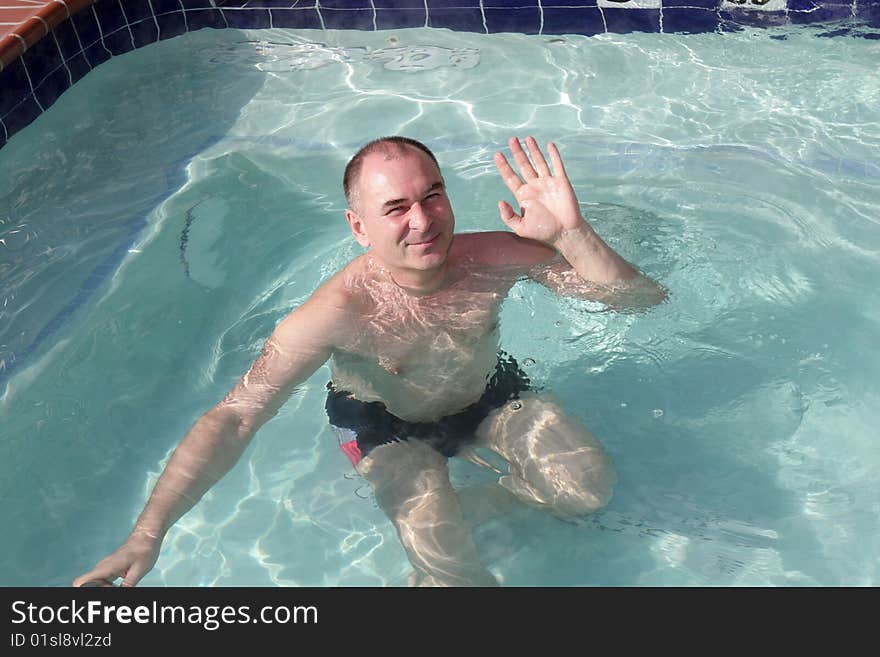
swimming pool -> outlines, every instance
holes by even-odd
[[[579,526],[527,511],[480,528],[477,543],[490,568],[509,585],[876,584],[877,522],[876,378],[878,207],[876,43],[851,35],[871,30],[850,24],[747,31],[734,34],[564,36],[473,35],[426,29],[362,32],[266,30],[197,32],[106,61],[0,150],[3,207],[2,442],[4,525],[18,530],[6,539],[0,583],[64,585],[124,539],[166,457],[196,416],[219,399],[250,362],[274,324],[359,250],[347,235],[338,178],[350,153],[372,135],[401,132],[426,140],[446,172],[460,230],[496,229],[495,199],[506,197],[490,160],[508,134],[529,132],[558,142],[591,220],[614,247],[672,290],[671,302],[640,316],[608,314],[597,305],[557,300],[536,286],[518,285],[502,314],[502,343],[512,354],[533,360],[529,371],[605,442],[622,480],[608,509]],[[402,585],[410,568],[390,526],[340,452],[322,414],[327,370],[320,370],[262,431],[237,468],[174,528],[146,585]],[[461,484],[486,477],[476,466],[457,461],[452,473]],[[528,79],[506,64],[513,55],[530,63]]]

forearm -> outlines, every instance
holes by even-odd
[[[563,232],[554,245],[580,280],[580,284],[563,278],[556,280],[551,275],[536,279],[562,295],[598,300],[619,311],[630,311],[644,309],[664,302],[668,297],[668,292],[664,287],[632,266],[603,241],[585,221],[581,227]]]
[[[136,522],[134,533],[142,533],[161,541],[166,533],[175,522],[198,502],[205,493],[234,466],[247,446],[253,432],[243,430],[238,415],[215,407],[199,419],[176,448],[158,481],[143,511]]]
[[[606,284],[638,277],[639,272],[604,242],[585,220],[578,228],[563,231],[553,245],[583,280],[601,284]]]

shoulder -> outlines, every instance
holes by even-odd
[[[501,231],[488,231],[484,232],[457,234],[453,243],[453,252],[455,256],[488,266],[521,266],[526,268],[552,261],[557,255],[555,250],[537,241],[522,238],[511,232]]]
[[[282,319],[276,330],[276,338],[282,339],[286,342],[299,342],[306,340],[321,342],[333,347],[341,339],[340,332],[350,325],[358,311],[357,299],[346,282],[350,265],[335,274],[321,285],[301,304]]]

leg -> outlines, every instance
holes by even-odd
[[[609,502],[616,475],[612,465],[600,444],[578,421],[568,415],[547,396],[526,393],[519,398],[494,411],[482,422],[477,431],[478,444],[493,450],[509,462],[509,474],[499,479],[499,484],[527,504],[544,508],[559,516],[576,517],[587,515],[601,508]]]
[[[450,483],[446,457],[421,441],[409,440],[379,446],[372,450],[358,465],[358,470],[372,485],[378,503],[394,524],[407,555],[416,572],[417,583],[424,585],[457,586],[497,586],[497,581],[479,560],[472,538],[470,526],[464,521],[460,504]]]

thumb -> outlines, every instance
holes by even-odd
[[[498,205],[501,219],[506,225],[515,230],[515,227],[522,221],[522,217],[516,214],[510,204],[504,201],[499,201]]]

